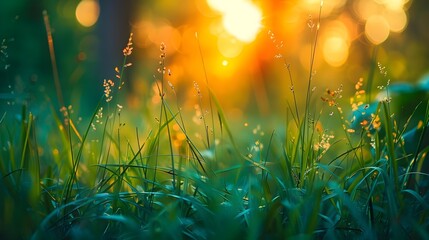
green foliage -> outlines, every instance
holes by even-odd
[[[309,77],[304,109],[299,109],[294,94],[294,105],[288,109],[294,120],[286,123],[284,136],[274,131],[269,136],[235,132],[207,80],[206,85],[210,104],[208,113],[212,118],[202,117],[204,128],[200,138],[192,137],[195,130],[186,119],[179,105],[175,108],[169,104],[175,100],[168,98],[164,76],[165,47],[161,47],[161,64],[157,84],[160,101],[157,121],[142,140],[137,127],[135,134],[126,133],[121,117],[123,112],[119,97],[124,80],[124,71],[129,65],[126,58],[133,51],[130,38],[115,84],[108,83],[109,92],[104,94],[84,127],[76,125],[69,108],[64,108],[61,117],[52,109],[52,119],[57,129],[47,133],[56,144],[55,149],[47,150],[50,146],[39,146],[37,125],[41,124],[24,106],[18,120],[6,114],[1,118],[0,191],[0,236],[8,238],[56,238],[79,239],[111,238],[188,239],[282,239],[286,238],[309,239],[317,238],[336,239],[354,238],[373,239],[423,239],[429,237],[428,171],[426,155],[429,149],[426,143],[429,120],[429,102],[421,125],[412,130],[398,128],[388,99],[378,103],[368,124],[374,128],[365,127],[348,129],[341,108],[337,108],[340,122],[337,131],[346,147],[336,149],[328,143],[331,138],[317,124],[324,119],[312,106],[312,72]],[[317,27],[311,54],[313,60],[317,45]],[[410,152],[404,148],[404,143],[417,146]],[[338,106],[334,99],[328,99],[329,105]],[[200,98],[199,108],[206,109]],[[183,139],[179,141],[177,135],[182,135]],[[339,93],[330,93],[331,98]],[[43,157],[38,153],[44,149]]]

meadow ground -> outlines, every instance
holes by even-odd
[[[195,34],[195,52],[202,77],[197,81],[179,84],[170,78],[181,68],[169,66],[168,45],[162,42],[157,46],[155,68],[144,70],[152,72],[153,78],[146,94],[136,101],[128,72],[139,63],[134,56],[136,36],[132,33],[122,50],[121,65],[112,68],[112,77],[104,80],[89,97],[71,94],[73,86],[60,81],[57,63],[63,61],[55,52],[48,14],[44,12],[44,24],[48,39],[47,49],[51,62],[46,68],[53,69],[52,83],[33,89],[32,83],[7,85],[8,92],[1,95],[2,107],[0,119],[0,237],[7,239],[83,239],[106,238],[134,239],[138,238],[161,239],[321,239],[429,239],[429,161],[426,156],[429,149],[429,110],[427,78],[415,84],[391,83],[389,69],[378,61],[371,61],[366,75],[352,83],[316,91],[321,76],[316,74],[315,58],[319,51],[322,11],[321,3],[317,17],[308,22],[310,48],[308,70],[297,77],[284,55],[278,54],[272,57],[285,62],[280,77],[287,79],[287,87],[278,90],[289,100],[268,98],[268,105],[274,100],[283,111],[264,113],[264,98],[256,92],[253,105],[238,113],[223,105],[227,99],[210,77],[212,71],[199,35]],[[6,62],[8,41],[2,41],[2,64]],[[268,37],[275,44],[277,40],[271,31]],[[235,96],[245,94],[243,89],[234,92]],[[68,105],[70,96],[77,104]],[[95,104],[84,104],[92,98]],[[262,110],[257,115],[251,108]],[[5,80],[9,77],[5,68]],[[378,56],[374,50],[373,60]]]

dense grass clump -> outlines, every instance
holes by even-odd
[[[131,64],[127,60],[133,49],[131,36],[123,52],[124,60],[114,79],[103,81],[104,92],[92,115],[79,122],[73,118],[72,108],[63,106],[59,115],[53,109],[49,118],[56,124],[49,132],[40,132],[42,122],[22,104],[21,113],[16,116],[5,112],[0,119],[1,152],[0,157],[0,236],[4,238],[43,238],[92,239],[96,238],[201,239],[282,239],[286,238],[367,239],[429,239],[428,168],[426,136],[429,119],[429,104],[421,101],[414,112],[426,112],[420,115],[402,116],[393,114],[395,98],[391,98],[389,80],[385,86],[386,97],[372,104],[365,102],[364,80],[356,83],[350,115],[342,104],[342,88],[327,91],[325,96],[313,96],[313,62],[311,66],[303,108],[298,107],[296,94],[291,87],[294,101],[288,110],[291,120],[281,128],[265,134],[264,125],[255,127],[252,133],[244,133],[232,128],[206,78],[204,88],[194,83],[199,111],[197,126],[188,118],[174,98],[177,94],[173,85],[163,78],[170,73],[165,63],[166,53],[164,43],[160,47],[160,62],[155,81],[158,91],[159,103],[154,124],[146,131],[136,126],[133,133],[125,131],[133,128],[124,125],[123,114],[128,110],[121,105],[124,81],[124,73]],[[323,114],[309,104],[314,97],[323,99],[323,109],[328,109],[338,125],[332,132],[322,129]],[[316,52],[319,24],[310,28],[314,36],[311,54],[313,60]],[[48,135],[48,146],[39,145],[40,135]],[[409,120],[403,125],[396,124],[399,118]],[[207,93],[208,101],[202,101],[202,92]]]

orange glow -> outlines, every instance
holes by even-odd
[[[400,9],[399,10],[391,11],[386,12],[384,15],[390,27],[390,31],[395,32],[402,32],[405,28],[407,24],[407,16],[404,10]]]
[[[359,15],[359,17],[365,20],[369,18],[370,16],[379,14],[384,13],[390,14],[392,12],[396,12],[403,11],[404,5],[409,1],[407,0],[359,0],[354,2],[354,8],[355,12]]]
[[[152,43],[149,38],[149,34],[150,34],[155,31],[155,27],[154,27],[152,22],[145,20],[140,20],[142,21],[136,23],[133,27],[134,37],[135,41],[135,45],[142,48],[147,47]]]
[[[207,0],[208,5],[214,10],[218,11],[219,12],[225,12],[227,10],[227,6],[229,1],[227,0]]]
[[[335,20],[325,24],[325,29],[326,29],[323,34],[324,37],[334,36],[338,36],[344,39],[348,42],[350,41],[349,31],[345,24],[341,21],[339,20]]]
[[[75,15],[77,20],[82,26],[86,27],[90,27],[94,25],[97,21],[99,16],[99,5],[98,1],[92,0],[82,0],[78,5],[76,8]]]
[[[155,45],[159,45],[163,41],[167,47],[167,52],[169,53],[177,51],[179,49],[181,42],[181,34],[177,29],[166,23],[162,23],[164,24],[160,24],[154,28],[152,32],[148,35],[148,37]]]
[[[361,32],[359,31],[361,31],[359,27],[357,22],[348,14],[347,14],[344,13],[339,16],[338,21],[341,22],[345,29],[346,27],[347,31],[349,45],[351,42],[358,38]]]
[[[243,43],[239,41],[233,37],[228,34],[223,34],[219,36],[218,35],[218,39],[217,44],[219,52],[225,57],[232,58],[236,57],[242,52],[243,48]]]
[[[301,64],[307,71],[310,70],[311,56],[311,52],[312,46],[311,44],[305,44],[301,49],[299,53],[299,59]],[[314,67],[317,68],[320,66],[320,60],[319,58],[320,56],[321,55],[316,53],[314,63]]]
[[[326,62],[330,65],[336,67],[343,65],[346,61],[348,57],[349,52],[350,36],[349,31],[345,24],[342,21],[336,20],[327,23],[325,27],[326,30],[323,32],[322,37],[323,46],[322,47],[323,57]]]
[[[348,47],[348,45],[345,39],[341,37],[334,36],[326,39],[323,45],[323,56],[326,62],[332,66],[337,67],[343,65],[346,61],[348,57],[349,52]]]
[[[376,2],[385,6],[390,10],[395,10],[393,11],[401,10],[408,1],[409,0],[375,0]]]
[[[229,33],[233,35],[238,39],[244,42],[252,42],[255,38],[258,33],[261,26],[260,24],[262,15],[259,9],[254,5],[248,2],[243,1],[236,5],[230,5],[234,6],[226,12],[223,18],[223,24],[225,28]]]
[[[300,2],[305,9],[314,11],[318,11],[320,7],[321,3],[323,8],[322,13],[322,17],[324,17],[330,15],[333,11],[342,7],[343,7],[346,2],[346,0],[325,0],[327,1],[319,0],[302,0],[304,1],[300,1]]]
[[[196,0],[195,3],[195,5],[197,9],[200,13],[206,17],[213,17],[217,14],[213,12],[213,6],[209,6],[209,3],[207,3],[211,1],[201,0]],[[214,4],[216,4],[215,2]]]
[[[135,34],[136,41],[136,46],[141,47],[147,47],[151,44],[157,46],[163,41],[167,47],[167,55],[178,51],[181,46],[182,42],[182,36],[181,32],[177,29],[173,27],[166,21],[160,21],[155,23],[147,20],[142,20],[138,22],[133,26]]]
[[[245,0],[208,0],[207,2],[211,8],[221,13],[222,17],[222,23],[225,30],[230,34],[239,40],[245,42],[252,42],[256,37],[261,28],[261,24],[262,14],[260,9],[249,1]]]
[[[376,15],[369,18],[368,19],[365,26],[365,34],[370,42],[371,42],[376,45],[380,44],[385,41],[388,37],[390,33],[390,30],[388,22],[381,16]]]
[[[367,21],[365,27],[365,33],[368,38],[371,42],[375,44],[379,44],[385,41],[388,37],[390,32],[402,32],[405,28],[408,22],[407,15],[404,9],[405,5],[409,0],[356,0],[353,5],[355,13],[362,19]]]
[[[375,15],[379,12],[381,11],[382,7],[375,2],[371,0],[358,0],[354,2],[354,8],[355,12],[361,19],[366,20],[371,16]]]
[[[170,82],[178,93],[180,104],[187,106],[195,101],[196,93],[192,86],[194,80],[204,90],[206,76],[210,86],[226,109],[232,107],[240,109],[250,103],[255,111],[272,111],[278,104],[271,104],[270,99],[284,93],[270,92],[289,88],[289,81],[283,81],[286,66],[290,66],[292,78],[296,80],[296,90],[305,87],[301,76],[307,76],[310,69],[311,48],[314,44],[315,29],[308,29],[309,18],[317,27],[321,0],[265,1],[245,0],[195,0],[193,4],[186,5],[183,11],[171,11],[165,14],[166,9],[172,9],[167,3],[158,9],[160,13],[144,8],[139,9],[136,15],[140,18],[132,22],[135,35],[135,45],[142,57],[152,59],[142,64],[139,70],[148,75],[144,81],[145,90],[138,93],[147,95],[150,90],[151,77],[150,68],[159,62],[159,43],[164,42],[167,48],[166,68],[171,70],[171,75],[165,75],[165,80]],[[394,32],[404,31],[407,26],[408,8],[404,6],[399,10],[393,10],[388,1],[376,0],[324,0],[320,25],[312,70],[316,77],[322,80],[328,78],[331,71],[341,71],[345,79],[351,79],[365,70],[364,62],[368,56],[368,52],[361,50],[371,44],[381,44]],[[330,81],[320,81],[317,91],[326,87],[332,88]],[[154,89],[155,98],[150,104],[159,103],[159,96]],[[251,20],[245,20],[253,11],[257,12]],[[203,101],[207,101],[207,92],[203,91]],[[377,54],[382,58],[384,53],[381,48]],[[247,31],[246,26],[254,27],[252,31]],[[165,85],[166,90],[172,98],[170,89]],[[264,101],[268,103],[268,108],[264,106]],[[289,101],[290,95],[284,97]],[[398,62],[398,69],[402,69]]]

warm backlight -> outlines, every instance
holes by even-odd
[[[406,27],[408,21],[406,11],[406,3],[410,0],[356,0],[354,3],[354,8],[355,12],[361,19],[366,21],[365,26],[365,34],[370,42],[374,44],[380,44],[386,40],[391,32],[402,32]]]
[[[230,34],[239,40],[243,42],[252,42],[260,30],[262,14],[260,9],[254,4],[247,0],[207,0],[207,2],[211,8],[221,13],[222,17],[222,23],[225,30]]]
[[[99,5],[98,1],[92,0],[82,0],[78,5],[75,12],[76,18],[77,20],[82,26],[89,27],[93,26],[97,21],[99,16]]]
[[[387,11],[384,15],[385,18],[389,24],[391,33],[392,32],[402,32],[405,28],[407,24],[407,16],[404,10],[400,9],[399,10],[391,11]]]
[[[331,36],[333,37],[328,37],[325,41],[323,45],[323,55],[326,62],[332,66],[337,67],[343,65],[346,61],[348,57],[349,51],[348,49],[349,47],[345,39],[338,36]]]
[[[377,3],[385,5],[389,10],[398,10],[402,9],[404,5],[409,1],[407,0],[376,0]]]
[[[219,52],[224,56],[230,58],[234,58],[238,56],[242,51],[244,46],[242,42],[239,41],[233,37],[228,34],[222,34],[218,36],[218,39],[217,44]]]
[[[376,15],[375,15],[368,18],[365,25],[365,34],[370,41],[374,44],[377,45],[385,41],[388,37],[390,33],[390,28],[388,22],[383,17]]]
[[[343,65],[347,61],[349,54],[349,48],[351,39],[349,27],[345,24],[347,23],[340,20],[333,20],[335,21],[326,22],[324,29],[321,34],[322,50],[324,60],[330,65],[335,67],[339,67]]]

